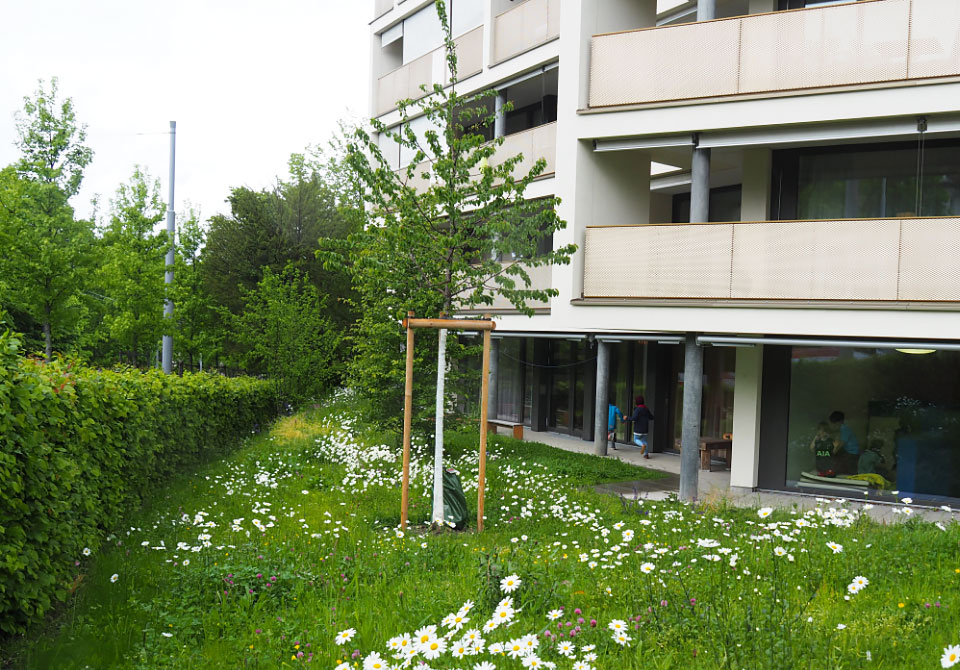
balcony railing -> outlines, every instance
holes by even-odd
[[[589,298],[734,299],[841,301],[960,301],[960,217],[920,218],[619,226],[587,228],[585,246],[584,295]]]
[[[527,174],[536,161],[542,158],[546,160],[546,167],[542,175],[551,175],[555,172],[556,154],[556,121],[506,136],[502,145],[498,149],[493,161],[494,165],[500,162],[497,158],[507,158],[522,154],[524,159],[518,163],[514,169],[514,176],[519,177]]]
[[[504,159],[513,157],[522,153],[523,159],[515,166],[513,174],[516,179],[526,175],[533,166],[536,161],[542,158],[547,162],[541,177],[551,176],[555,173],[556,153],[556,122],[554,122],[506,136],[503,143],[491,161],[493,165],[497,165]],[[430,184],[422,175],[424,170],[418,169],[409,184],[417,190],[421,192],[426,190]],[[420,163],[423,168],[429,167],[427,163]]]
[[[394,0],[374,0],[374,19],[381,17],[394,8]]]
[[[377,103],[377,116],[396,108],[397,101],[404,99],[417,99],[424,95],[421,86],[425,85],[429,88],[435,83],[449,84],[449,74],[447,70],[444,47],[441,47],[381,77],[378,82]],[[479,27],[455,39],[458,68],[458,79],[463,80],[482,71],[483,61],[483,27]]]
[[[552,266],[539,266],[525,269],[530,279],[530,288],[537,289],[547,289],[552,287]],[[493,304],[485,309],[496,311],[511,310],[515,309],[511,303],[505,298],[499,295],[494,298]],[[549,301],[544,302],[528,301],[528,306],[534,309],[542,309],[550,307]]]
[[[851,85],[860,85],[960,75],[960,3],[955,0],[865,0],[851,4],[765,14],[597,36],[592,41],[590,107],[599,107]]]
[[[493,61],[498,63],[530,50],[559,36],[560,10],[560,0],[527,0],[526,2],[499,15],[494,20],[494,30]]]

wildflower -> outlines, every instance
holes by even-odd
[[[483,661],[474,665],[474,670],[496,670],[496,666],[492,663],[488,661]]]
[[[363,670],[385,670],[388,666],[386,662],[382,658],[378,652],[372,652],[364,659],[363,666]]]
[[[941,660],[941,666],[944,668],[950,668],[957,664],[960,659],[960,645],[952,645],[945,648]]]
[[[535,669],[543,667],[543,662],[534,654],[529,654],[522,659],[522,663],[523,667],[527,668],[531,668]]]
[[[613,635],[613,641],[622,646],[627,646],[632,639],[631,637],[624,632],[620,632]]]
[[[902,602],[899,602],[898,604],[898,608],[904,608],[905,606],[906,605]]]
[[[843,546],[837,543],[833,542],[826,542],[827,546],[832,550],[834,554],[841,553],[843,550]]]
[[[446,650],[447,646],[447,640],[434,636],[426,643],[421,645],[419,649],[420,651],[427,660],[433,660],[440,657]]]
[[[617,619],[611,621],[608,625],[608,627],[611,631],[618,632],[627,630],[627,625],[625,621]]]
[[[505,651],[510,658],[520,658],[526,654],[527,650],[523,640],[519,638],[508,641],[505,647]]]
[[[161,632],[161,635],[166,638],[169,638],[173,636],[172,633],[166,632]]]
[[[562,655],[569,658],[573,656],[575,652],[576,648],[571,642],[567,641],[563,641],[558,644],[557,648],[557,652]]]
[[[764,507],[759,509],[757,513],[760,518],[764,519],[771,515],[773,509],[769,507]]]
[[[774,548],[774,552],[776,556],[780,557],[784,556],[787,552],[786,551],[783,547],[778,546]]]
[[[863,588],[855,582],[850,583],[847,588],[849,594],[854,595],[856,594]]]
[[[561,609],[555,609],[548,612],[547,616],[548,620],[554,621],[560,618],[563,613]]]
[[[119,578],[119,574],[115,573],[110,577],[110,582],[113,583],[117,582]]]
[[[493,618],[499,624],[509,623],[514,618],[515,611],[510,604],[501,604],[495,610]]]
[[[901,503],[908,505],[912,503],[912,498],[908,497],[905,497],[901,499]]]
[[[83,556],[90,556],[92,552],[91,551],[88,547],[85,547],[81,552]]]
[[[853,583],[857,584],[860,589],[868,585],[869,585],[869,580],[862,576],[857,576],[853,578]]]
[[[645,562],[640,566],[640,570],[645,574],[650,574],[655,569],[655,565],[649,562]]]
[[[345,630],[338,633],[335,639],[335,643],[338,645],[342,645],[352,639],[356,633],[356,630],[353,628],[349,628]]]
[[[842,630],[846,628],[846,625],[841,623],[840,623],[838,624],[837,625],[837,630]]]
[[[521,585],[521,581],[516,574],[512,574],[501,580],[500,587],[503,592],[508,593],[515,591]]]
[[[404,536],[404,531],[400,529],[396,529],[395,532],[395,537],[401,540]]]

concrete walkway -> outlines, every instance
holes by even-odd
[[[655,480],[644,480],[598,485],[595,490],[613,495],[656,500],[664,499],[679,492],[680,455],[671,453],[655,453],[648,459],[642,459],[639,448],[617,442],[617,450],[609,449],[606,458],[615,458],[627,463],[663,472],[665,477]],[[784,509],[808,509],[817,506],[817,496],[785,492],[754,491],[740,488],[730,489],[730,471],[711,472],[700,469],[698,479],[698,499],[706,503],[725,504],[748,507],[761,507],[766,506]],[[593,455],[594,451],[594,442],[552,432],[536,432],[525,428],[523,441],[539,442],[562,450]],[[903,521],[909,517],[892,511],[903,506],[894,504],[871,501],[875,506],[866,513],[877,521],[890,523]],[[948,513],[935,508],[913,506],[914,512],[929,521],[941,521],[960,520],[955,513]],[[848,499],[852,508],[862,507],[863,502]]]

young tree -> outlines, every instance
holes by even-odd
[[[99,335],[134,367],[148,360],[162,334],[164,291],[164,255],[168,244],[166,231],[155,231],[156,226],[165,216],[164,204],[161,199],[159,180],[152,180],[136,167],[128,183],[120,185],[111,204],[110,221],[102,232],[102,256],[97,274],[99,286],[103,292],[104,314]]]
[[[396,171],[380,150],[381,144],[364,129],[357,129],[348,143],[348,161],[361,185],[371,222],[364,230],[352,235],[343,250],[358,289],[363,314],[356,346],[361,375],[383,376],[384,370],[371,371],[365,354],[371,349],[383,353],[384,339],[368,340],[399,332],[397,325],[408,309],[415,309],[419,316],[450,316],[491,304],[497,295],[504,297],[519,311],[532,316],[529,300],[544,300],[557,294],[556,289],[533,287],[528,272],[531,267],[569,262],[574,245],[543,251],[540,242],[565,225],[556,215],[557,198],[527,200],[526,189],[545,170],[545,161],[539,160],[527,174],[513,174],[523,156],[501,157],[496,154],[503,140],[486,141],[481,131],[495,122],[491,91],[463,96],[457,92],[457,60],[444,0],[435,0],[443,32],[450,85],[434,84],[419,101],[399,101],[400,128],[394,132],[375,119],[371,124],[384,141],[398,144],[413,156],[408,166]],[[443,398],[447,331],[440,329],[437,346],[437,402],[433,520],[442,520],[442,481]],[[409,122],[422,114],[430,128],[419,136]]]
[[[3,191],[0,209],[5,212],[0,221],[5,246],[3,273],[7,281],[6,300],[42,325],[45,352],[48,359],[53,355],[53,328],[62,328],[75,317],[90,263],[94,238],[92,221],[76,220],[69,200],[79,189],[84,169],[92,159],[92,151],[84,145],[85,127],[77,124],[72,99],[58,100],[57,80],[53,78],[47,91],[41,81],[34,98],[25,97],[23,114],[17,117],[18,146],[23,156],[14,166],[15,174],[6,174],[3,180],[9,183]]]
[[[302,400],[318,396],[336,376],[334,357],[340,337],[324,313],[325,306],[316,289],[299,270],[289,266],[281,274],[274,273],[269,267],[264,268],[263,278],[254,290],[244,293],[244,311],[236,319],[237,338],[247,347],[247,368],[262,370],[276,383],[278,400]]]
[[[177,306],[175,314],[176,330],[175,343],[175,359],[185,362],[187,369],[193,370],[198,365],[203,367],[203,356],[207,355],[207,365],[211,366],[218,355],[225,336],[224,329],[211,296],[207,293],[202,274],[202,256],[200,250],[204,242],[204,228],[200,225],[198,214],[190,208],[178,225],[178,241],[176,249],[174,284],[174,301]]]

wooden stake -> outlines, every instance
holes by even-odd
[[[480,410],[480,442],[478,488],[477,527],[478,532],[483,532],[485,481],[486,455],[488,422],[488,394],[490,359],[490,330],[483,330],[483,347],[481,377]]]
[[[414,312],[409,310],[407,325],[405,385],[404,398],[403,448],[402,465],[401,517],[400,528],[405,529],[407,525],[408,513],[409,472],[411,437],[413,392],[414,329],[409,326],[409,320],[413,318]]]

